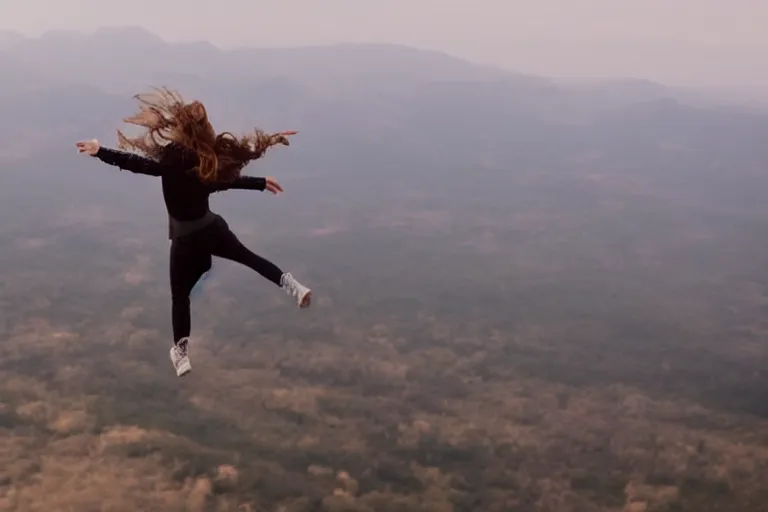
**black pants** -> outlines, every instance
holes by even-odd
[[[213,223],[200,230],[173,240],[170,251],[170,279],[172,298],[172,329],[175,343],[191,334],[190,294],[194,286],[204,273],[211,269],[213,256],[228,259],[246,265],[279,286],[283,271],[274,264],[252,252],[240,242],[223,218],[218,217]]]

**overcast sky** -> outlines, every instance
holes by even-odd
[[[92,30],[100,26],[140,25],[169,40],[205,39],[223,47],[239,45],[276,46],[347,42],[391,42],[438,49],[473,60],[531,72],[564,76],[636,76],[672,82],[768,85],[768,71],[763,54],[768,45],[768,0],[268,0],[0,0],[0,28],[14,30],[33,36],[52,29]]]

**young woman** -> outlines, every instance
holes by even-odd
[[[254,134],[238,138],[227,132],[217,135],[208,119],[205,107],[199,102],[185,103],[177,93],[162,88],[154,93],[134,97],[141,103],[139,113],[123,121],[145,128],[147,132],[141,137],[129,138],[118,131],[119,148],[139,150],[143,155],[103,147],[95,140],[78,142],[76,146],[79,151],[120,169],[161,178],[164,199],[169,218],[170,258],[170,280],[172,300],[172,323],[174,343],[170,351],[170,357],[179,378],[191,371],[188,346],[191,327],[190,292],[201,277],[211,268],[213,255],[246,265],[286,291],[302,309],[310,305],[311,290],[269,261],[253,253],[241,243],[223,218],[209,209],[209,194],[230,189],[266,190],[274,194],[282,192],[281,186],[272,178],[241,176],[241,171],[250,161],[262,157],[268,148],[277,144],[289,146],[288,136],[297,132],[285,132],[269,135],[257,130]]]

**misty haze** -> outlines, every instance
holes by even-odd
[[[413,19],[395,25],[395,11],[407,13],[401,1],[378,21],[393,31],[377,30],[358,3],[330,0],[313,25],[309,13],[297,14],[290,38],[279,32],[297,7],[240,7],[208,34],[199,15],[180,22],[159,6],[153,22],[140,19],[152,11],[141,0],[116,9],[125,11],[124,27],[103,28],[122,15],[89,1],[0,8],[0,511],[207,511],[329,512],[763,512],[768,505],[768,116],[763,41],[754,20],[768,15],[767,3],[740,2],[721,20],[722,45],[703,39],[719,14],[715,2],[699,2],[700,24],[681,30],[677,52],[627,49],[630,40],[655,27],[638,1],[623,44],[599,44],[593,55],[586,43],[563,55],[568,40],[612,39],[578,9],[562,7],[583,32],[564,32],[547,61],[543,35],[526,49],[514,45],[557,10],[556,0],[541,1],[528,26],[500,43],[506,15],[497,2],[468,20],[471,10],[448,0],[434,30],[416,35],[418,23],[427,27],[430,2],[414,2]],[[171,339],[167,223],[159,178],[135,175],[78,154],[74,142],[94,137],[115,148],[122,118],[136,111],[132,95],[160,85],[204,102],[218,131],[297,130],[290,147],[272,149],[245,174],[277,176],[286,194],[228,190],[210,198],[248,247],[302,276],[314,290],[309,310],[291,308],[285,296],[247,268],[217,259],[201,293],[192,297],[194,372],[178,379],[167,357]],[[664,19],[639,47],[662,47],[686,1],[670,2]],[[630,20],[596,0],[606,20]],[[233,7],[240,2],[215,2],[201,12],[215,17],[214,5]],[[256,19],[253,40],[246,40],[248,17]]]

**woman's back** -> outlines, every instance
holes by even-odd
[[[190,221],[199,219],[205,216],[209,210],[209,195],[215,188],[203,183],[195,171],[198,164],[198,159],[195,153],[172,142],[164,148],[160,161],[163,171],[161,175],[163,194],[168,214],[174,219],[181,221]]]

